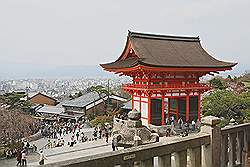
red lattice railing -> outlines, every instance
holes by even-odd
[[[211,88],[212,87],[208,84],[200,83],[196,84],[183,84],[185,85],[177,84],[173,84],[169,85],[163,84],[154,84],[150,85],[144,84],[125,84],[123,85],[123,89],[128,90],[191,90],[189,89],[194,90],[210,90]]]

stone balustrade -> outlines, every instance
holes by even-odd
[[[116,151],[84,157],[45,165],[47,167],[55,167],[59,166],[70,167],[80,167],[84,166],[91,167],[115,167],[113,166],[128,167],[136,166],[145,167],[221,167],[226,167],[245,166],[246,155],[249,150],[250,130],[250,124],[244,124],[226,127],[221,129],[216,125],[220,123],[220,119],[212,116],[209,116],[202,119],[202,123],[201,132],[197,134],[184,137],[176,138],[170,141],[166,141],[133,147]]]
[[[156,157],[158,158],[158,167],[163,167],[171,165],[171,156],[175,156],[175,166],[182,167],[186,166],[187,162],[187,152],[191,152],[190,159],[194,161],[193,163],[194,167],[198,167],[201,163],[201,146],[209,145],[210,141],[209,134],[201,133],[196,135],[183,138],[179,138],[172,141],[155,143],[136,147],[133,147],[125,149],[112,152],[95,155],[72,160],[69,160],[65,162],[61,162],[50,164],[44,166],[54,166],[52,167],[60,166],[81,167],[79,166],[96,167],[113,167],[117,165],[124,166],[133,166],[134,162],[138,163],[143,167],[152,167],[154,164],[153,158]]]
[[[245,166],[246,161],[247,157],[247,153],[249,152],[250,134],[250,123],[246,123],[244,124],[234,125],[228,126],[224,128],[221,129],[222,138],[221,147],[221,166],[224,167]]]

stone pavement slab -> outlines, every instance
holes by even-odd
[[[44,162],[47,164],[53,163],[55,162],[64,161],[72,159],[80,158],[83,157],[97,154],[102,153],[108,152],[112,151],[111,145],[109,144],[105,144],[107,145],[92,147],[83,149],[79,149],[75,151],[71,151],[65,152],[61,154],[56,154],[47,156],[47,160]],[[38,162],[34,162],[34,163],[29,164],[29,166],[38,166]]]
[[[60,155],[62,154],[74,152],[89,149],[98,148],[106,146],[109,146],[111,149],[111,142],[109,139],[109,143],[105,143],[107,142],[103,139],[99,139],[96,141],[90,141],[82,143],[78,143],[73,146],[74,147],[69,147],[68,145],[60,147],[53,148],[49,149],[45,149],[44,151],[44,155],[48,157],[51,156]]]

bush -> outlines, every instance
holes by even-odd
[[[93,127],[96,126],[104,126],[106,122],[107,123],[112,123],[113,119],[113,116],[109,116],[103,115],[105,116],[96,116],[95,119],[91,120],[90,122]]]

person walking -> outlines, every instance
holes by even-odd
[[[100,126],[99,131],[99,139],[103,138],[102,137],[102,128]]]
[[[110,138],[112,134],[112,129],[111,125],[108,125],[108,131]]]
[[[37,147],[34,143],[32,147],[33,152],[36,152],[37,151]]]
[[[79,140],[79,136],[80,136],[79,132],[77,132],[76,135],[77,142]]]
[[[97,131],[95,127],[93,134],[94,140],[97,140]]]
[[[191,123],[192,125],[192,130],[195,131],[195,128],[196,124],[194,120],[193,119]]]
[[[114,138],[112,140],[112,150],[114,151],[118,150],[117,146],[118,144],[117,140],[118,139]]]
[[[40,154],[39,165],[44,165],[45,158],[46,159],[47,159],[44,155],[42,150],[41,149]]]
[[[74,145],[74,137],[73,135],[70,139],[70,147],[73,147]]]
[[[109,133],[108,134],[108,129],[106,127],[104,130],[106,139],[106,143],[108,143]]]
[[[22,153],[21,157],[22,165],[23,166],[27,166],[27,156],[25,150],[23,150]]]
[[[18,149],[16,156],[17,163],[16,166],[21,165],[22,155],[21,151],[19,150]]]
[[[182,117],[181,119],[180,117],[178,121],[179,127],[179,129],[182,129],[183,123]]]
[[[30,146],[30,143],[28,141],[26,144],[25,150],[26,148],[26,154],[28,154]]]

